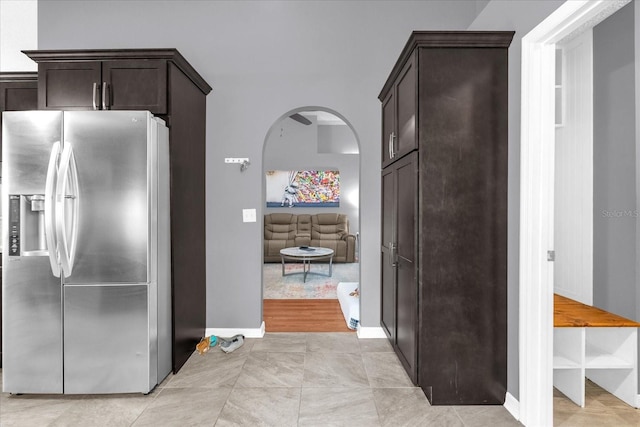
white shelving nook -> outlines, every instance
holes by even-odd
[[[554,327],[554,386],[579,406],[585,407],[585,377],[633,407],[637,407],[637,327]]]

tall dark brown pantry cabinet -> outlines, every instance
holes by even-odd
[[[445,32],[417,31],[412,33],[379,96],[382,103],[382,145],[381,324],[400,360],[413,382],[422,388],[430,402],[435,405],[504,404],[506,390],[507,348],[507,145],[508,49],[514,32]]]
[[[104,50],[45,50],[23,51],[26,55],[38,63],[38,108],[58,110],[108,109],[119,110],[148,110],[165,121],[169,129],[171,198],[172,316],[172,342],[173,371],[177,372],[193,352],[195,346],[204,334],[206,318],[205,161],[206,96],[212,88],[176,49],[108,49]]]

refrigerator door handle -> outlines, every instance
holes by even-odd
[[[45,207],[44,211],[45,229],[45,236],[52,272],[55,277],[60,277],[60,268],[59,253],[57,243],[57,238],[55,230],[55,197],[54,190],[57,184],[58,170],[57,162],[60,151],[60,142],[58,141],[53,144],[50,156],[45,183]]]
[[[78,229],[78,207],[79,203],[78,178],[76,163],[71,143],[65,142],[65,146],[62,153],[56,192],[56,231],[61,254],[61,266],[64,277],[69,277],[72,272],[75,259]],[[68,204],[71,204],[71,210],[68,209]]]

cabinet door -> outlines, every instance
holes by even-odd
[[[416,61],[414,55],[407,62],[403,68],[398,78],[396,85],[396,105],[397,110],[396,119],[396,137],[394,142],[393,151],[394,159],[398,159],[417,148],[416,131],[416,96],[417,92],[416,69]]]
[[[401,71],[392,89],[382,103],[382,165],[384,168],[417,148],[416,129],[417,98],[416,61],[414,55],[407,62]]]
[[[28,82],[0,82],[0,112],[7,111],[18,111],[33,110],[37,109],[37,83],[35,80]]]
[[[118,110],[148,110],[156,114],[165,114],[167,110],[166,96],[167,92],[167,62],[163,60],[119,60],[115,61],[105,61],[102,66],[103,84],[103,108]]]
[[[99,86],[101,79],[100,61],[88,61],[86,62],[76,62],[62,63],[52,62],[39,64],[38,73],[38,109],[71,110],[80,110],[93,109],[100,104],[99,93]]]
[[[418,169],[417,151],[398,161],[394,166],[396,178],[396,228],[396,255],[397,271],[396,296],[397,300],[396,333],[397,352],[400,360],[414,383],[417,381],[417,357],[418,306],[417,255],[415,234],[418,229],[417,219],[418,195],[417,189]]]
[[[395,177],[392,166],[384,169],[382,173],[382,200],[381,261],[381,324],[391,343],[395,346],[396,334],[396,269],[391,248],[394,244],[395,216],[395,198],[396,194]]]
[[[385,167],[392,163],[393,160],[391,150],[391,146],[393,141],[396,136],[395,127],[395,96],[392,89],[382,103],[382,153],[381,157],[382,161],[382,167]]]
[[[381,282],[381,324],[392,344],[402,364],[413,382],[417,384],[418,314],[417,250],[415,236],[417,227],[417,203],[418,154],[415,152],[399,160],[383,170],[382,177]]]

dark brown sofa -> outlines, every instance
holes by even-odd
[[[333,262],[355,262],[355,235],[350,235],[347,215],[334,213],[306,214],[273,213],[264,215],[264,262],[281,262],[280,250],[287,247],[304,246],[323,247],[332,249],[334,253]]]

